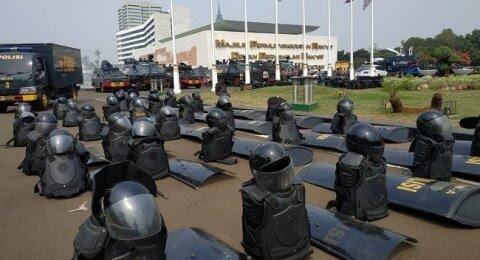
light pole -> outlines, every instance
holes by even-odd
[[[331,0],[327,0],[327,8],[328,26],[328,41],[327,64],[327,77],[332,77],[332,70],[333,70],[331,62]]]
[[[305,8],[305,0],[302,0],[302,9],[303,25],[302,30],[303,28],[303,75],[304,77],[308,76],[307,54],[306,49],[306,27]]]
[[[174,13],[173,0],[170,0],[170,4],[171,8],[170,12],[171,20],[171,24],[172,42],[172,46],[173,66],[173,75],[174,93],[176,94],[180,94],[181,92],[179,74],[176,55],[175,35],[174,24]]]
[[[350,1],[350,59],[349,78],[350,80],[354,80],[355,76],[354,75],[354,68],[353,49],[353,29],[354,31],[353,25],[354,27],[353,18],[353,6],[354,0]]]
[[[213,8],[213,0],[210,0],[210,11],[211,31],[211,37],[212,53],[212,57],[211,76],[211,80],[212,86],[211,91],[214,92],[215,92],[215,88],[218,81],[217,80],[216,57],[215,59],[215,44],[214,27]]]
[[[248,32],[248,25],[247,6],[247,0],[244,0],[244,12],[245,40],[245,85],[250,85],[251,83],[250,74],[249,55],[249,51]]]
[[[279,51],[278,40],[278,2],[281,0],[274,0],[275,4],[275,48],[276,56],[275,73],[275,77],[276,81],[280,81],[281,77],[280,72]]]
[[[370,67],[371,71],[370,75],[373,76],[375,67],[374,62],[374,2],[375,1],[371,0],[371,39],[371,43],[370,62]]]

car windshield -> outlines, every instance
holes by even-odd
[[[10,53],[0,53],[0,75],[5,76],[28,75],[32,73],[32,55],[30,54],[8,52]]]

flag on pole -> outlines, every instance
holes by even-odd
[[[364,0],[363,9],[363,10],[367,9],[367,7],[371,4],[372,0]]]

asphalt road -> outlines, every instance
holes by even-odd
[[[0,147],[0,259],[70,259],[73,251],[72,243],[79,226],[90,215],[89,211],[68,212],[78,207],[86,200],[90,207],[91,192],[87,192],[77,197],[68,199],[47,199],[33,193],[33,187],[39,178],[25,175],[16,169],[24,155],[24,148],[10,148]],[[241,197],[239,191],[241,184],[251,178],[247,160],[240,158],[236,166],[216,165],[230,173],[212,177],[200,189],[195,190],[172,178],[167,178],[156,182],[159,189],[170,198],[156,198],[169,230],[185,227],[200,227],[237,249],[243,251],[240,243],[242,239],[241,220]],[[389,217],[372,223],[415,238],[420,242],[413,246],[403,246],[394,252],[393,257],[397,259],[478,259],[480,255],[480,230],[466,229],[434,217],[402,209],[394,208],[389,211]],[[196,160],[194,152],[200,150],[200,144],[189,140],[182,139],[166,142],[168,156]],[[334,193],[305,183],[307,195],[307,202],[317,206],[323,207],[334,198]],[[5,144],[11,137],[13,113],[0,114],[0,143]],[[94,104],[99,114],[106,95],[87,91],[80,91],[79,103],[88,102]],[[336,163],[339,154],[315,149],[315,160],[330,163]],[[333,259],[326,253],[316,248],[309,259]],[[100,141],[85,143],[86,147],[94,147],[102,154]],[[237,136],[248,136],[252,138],[261,138],[245,133],[238,132]],[[77,129],[69,128],[75,134]]]

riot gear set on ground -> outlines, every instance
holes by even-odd
[[[236,159],[230,157],[234,143],[233,138],[234,132],[227,124],[225,113],[219,109],[215,108],[211,108],[206,117],[206,121],[209,128],[202,133],[202,146],[201,151],[197,152],[199,158],[204,160],[206,162],[218,162],[231,165],[237,163]]]
[[[62,127],[76,127],[78,126],[78,122],[79,110],[77,103],[72,99],[68,99],[67,102],[68,109],[63,119]]]
[[[332,133],[337,134],[346,135],[348,131],[352,126],[356,124],[358,120],[356,115],[353,112],[354,106],[352,101],[348,99],[343,99],[338,102],[337,107],[337,111],[333,117],[330,129],[331,129]]]
[[[294,110],[292,105],[286,102],[284,102],[276,108],[276,112],[273,119],[272,126],[272,140],[275,142],[287,144],[298,144],[302,142],[303,138],[296,123],[296,119]]]
[[[180,123],[187,124],[191,124],[195,122],[194,110],[193,105],[193,100],[191,96],[187,95],[181,97],[178,102],[179,110],[179,117]]]
[[[103,117],[105,121],[108,121],[109,117],[114,113],[119,112],[121,112],[121,108],[120,107],[117,99],[115,96],[111,95],[106,98],[106,105],[102,106],[103,113]]]
[[[126,99],[128,103],[130,108],[133,106],[134,101],[138,98],[139,98],[139,93],[135,90],[132,89],[128,90],[127,94]]]
[[[122,88],[114,93],[114,95],[117,99],[119,107],[120,105],[121,111],[128,111],[129,109],[128,101],[126,99],[126,93]]]
[[[67,99],[64,97],[59,97],[57,101],[54,105],[53,109],[53,113],[57,118],[57,120],[63,120],[68,110]]]
[[[170,90],[172,89],[168,90],[164,101],[164,106],[169,106],[173,108],[177,108],[177,106],[178,106],[176,97],[173,91],[174,90]]]
[[[132,106],[132,107],[130,110],[130,119],[132,123],[136,121],[138,118],[147,117],[148,117],[148,103],[145,99],[141,98],[137,98],[133,101]]]
[[[35,115],[31,112],[27,111],[22,113],[14,120],[13,125],[13,135],[12,139],[8,141],[6,145],[9,146],[13,142],[13,147],[23,147],[27,146],[28,139],[28,135],[31,131],[35,130]]]
[[[446,181],[450,181],[452,174],[453,151],[454,141],[451,125],[446,116],[435,110],[430,110],[419,115],[417,119],[417,127],[418,133],[411,145],[409,151],[414,153],[414,162],[412,168],[413,176],[418,177]]]
[[[55,197],[72,197],[86,190],[87,169],[86,166],[89,156],[88,152],[82,144],[78,142],[68,131],[62,129],[58,129],[51,132],[46,141],[46,152],[45,169],[41,176],[40,180],[35,187],[35,191],[48,198]]]
[[[216,104],[216,107],[220,109],[225,113],[227,120],[228,125],[234,130],[235,130],[235,122],[233,112],[232,104],[229,97],[225,95],[219,98]]]
[[[265,117],[265,121],[272,122],[275,116],[278,112],[277,111],[278,108],[282,103],[287,102],[286,100],[280,97],[276,96],[274,97],[270,97],[267,102],[267,109]]]
[[[132,164],[125,163],[108,166],[99,172],[94,178],[94,187],[92,199],[92,214],[80,227],[74,241],[74,259],[166,259],[165,252],[167,233],[166,225],[155,200],[157,192],[155,184],[151,178]],[[108,168],[119,166],[123,168],[114,170]]]
[[[203,100],[201,98],[200,92],[196,91],[192,93],[193,102],[194,112],[204,112],[203,104]]]
[[[178,119],[173,108],[167,106],[163,106],[160,111],[156,118],[156,126],[158,134],[162,137],[167,141],[169,140],[180,139],[180,128],[179,124]]]
[[[140,168],[148,174],[155,180],[163,178],[168,174],[168,158],[164,146],[164,139],[156,135],[156,129],[154,124],[147,120],[137,120],[132,127],[132,138],[129,143],[129,151],[128,158]]]
[[[22,113],[27,112],[31,112],[31,108],[30,104],[26,103],[20,103],[19,105],[18,103],[15,113],[15,119],[19,117]]]
[[[383,158],[384,146],[382,139],[376,128],[370,124],[360,123],[353,126],[349,131],[346,137],[346,144],[348,152],[341,156],[336,166],[335,179],[335,186],[336,198],[335,205],[338,212],[366,221],[376,220],[388,216],[386,176],[387,164]]]
[[[149,107],[148,105],[149,114],[153,116],[155,116],[159,114],[160,113],[160,109],[163,107],[163,103],[160,98],[159,92],[149,93],[148,99]]]
[[[296,178],[291,158],[278,143],[262,143],[252,150],[249,162],[254,178],[243,184],[242,193],[243,214],[242,218],[243,240],[242,244],[247,254],[260,259],[301,259],[311,254],[310,241],[310,227],[305,204],[305,189],[301,181]]]
[[[105,158],[114,163],[115,163],[127,160],[128,152],[128,146],[131,136],[131,130],[132,126],[130,120],[122,113],[115,113],[110,116],[108,121],[108,125],[109,129],[107,134],[102,139],[102,145],[104,152]]]
[[[81,112],[78,121],[78,127],[79,131],[78,133],[80,141],[92,141],[101,139],[105,133],[103,133],[104,127],[100,119],[95,112],[95,108],[90,104],[84,104],[81,109]]]

